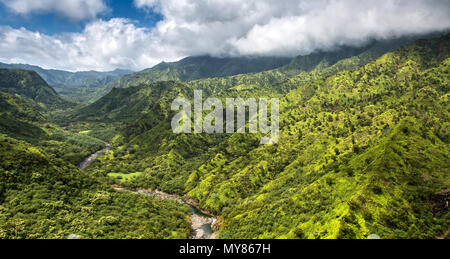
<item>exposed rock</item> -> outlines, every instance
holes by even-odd
[[[81,239],[81,236],[76,234],[70,234],[67,238],[67,239],[72,240],[76,240]]]
[[[195,231],[196,233],[195,237],[197,238],[195,239],[201,239],[205,238],[205,233],[203,229],[199,229]]]
[[[211,218],[203,217],[196,214],[192,214],[190,217],[193,230],[194,229],[198,229],[205,225],[211,224],[213,223],[213,219]]]
[[[368,236],[367,239],[374,240],[378,240],[382,238],[380,236],[375,234],[372,234]]]
[[[433,204],[433,210],[434,214],[441,214],[441,215],[449,212],[450,210],[450,204],[449,206],[450,198],[450,189],[448,189],[437,193],[431,197],[431,200]]]

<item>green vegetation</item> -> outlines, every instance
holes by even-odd
[[[224,98],[229,97],[253,98],[262,97],[282,97],[290,91],[307,82],[343,71],[356,69],[379,57],[386,52],[396,49],[406,42],[410,42],[413,39],[401,39],[383,42],[376,42],[364,48],[345,48],[337,52],[312,54],[308,56],[294,58],[289,64],[277,69],[255,73],[242,74],[226,77],[208,78],[182,83],[180,78],[173,77],[171,81],[166,81],[149,84],[152,80],[141,80],[137,78],[142,72],[121,78],[122,82],[129,79],[131,85],[122,85],[118,82],[118,88],[113,88],[111,92],[96,102],[75,112],[72,120],[101,122],[120,121],[129,121],[133,122],[142,117],[138,122],[132,124],[137,125],[152,124],[168,118],[171,102],[179,96],[184,96],[192,100],[194,90],[203,90],[204,95]],[[194,60],[203,60],[200,58],[190,58]]]
[[[156,199],[111,190],[113,184],[131,188],[157,189],[168,193],[184,195],[197,201],[200,207],[219,215],[219,238],[364,238],[373,233],[385,238],[433,238],[447,231],[450,226],[449,209],[437,208],[432,201],[435,194],[446,192],[450,188],[449,141],[450,34],[439,38],[420,40],[400,48],[408,39],[374,43],[362,48],[343,48],[333,53],[318,53],[284,62],[268,59],[258,67],[251,66],[246,71],[239,67],[253,60],[219,60],[205,57],[191,58],[172,64],[165,64],[118,80],[111,92],[90,105],[67,109],[60,108],[54,114],[35,108],[40,99],[22,91],[21,80],[13,80],[9,92],[0,94],[0,163],[0,238],[63,238],[75,233],[87,238],[187,238],[189,234],[188,208],[173,201]],[[203,90],[204,97],[280,98],[280,138],[277,144],[260,146],[260,134],[174,134],[169,126],[174,113],[170,108],[172,101],[178,97],[193,99],[193,90]],[[104,147],[109,142],[113,148],[83,173],[74,167],[86,156]],[[49,121],[49,114],[52,121],[68,127],[61,128]]]
[[[64,130],[46,119],[49,109],[54,108],[63,114],[66,102],[60,97],[34,72],[13,70],[1,70],[0,80],[2,89],[11,93],[0,92],[0,239],[31,238],[66,238],[73,234],[85,238],[187,238],[190,233],[189,215],[190,207],[181,205],[174,201],[167,201],[126,193],[121,193],[111,189],[111,179],[102,174],[90,174],[78,170],[75,166],[92,153],[104,147],[106,141],[111,140],[115,135],[115,125],[74,123]]]
[[[0,128],[1,132],[10,134],[9,135],[19,139],[28,139],[32,141],[36,138],[41,138],[46,135],[45,131],[34,124],[45,122],[44,116],[34,109],[31,104],[27,102],[18,96],[0,92]]]
[[[0,69],[0,91],[12,94],[17,94],[31,101],[36,104],[36,106],[43,110],[49,109],[74,107],[74,104],[61,98],[55,91],[54,89],[47,85],[47,83],[35,72],[23,70],[12,70]]]
[[[0,92],[0,127],[1,133],[8,134],[9,136],[19,140],[24,140],[39,147],[58,158],[61,158],[75,165],[81,162],[88,155],[100,149],[105,145],[104,142],[87,134],[78,134],[74,132],[64,131],[57,126],[47,121],[41,113],[37,111],[31,103],[18,96]],[[100,134],[96,132],[90,135]]]
[[[117,88],[125,88],[162,81],[190,81],[205,78],[221,77],[258,72],[278,68],[290,62],[289,58],[266,57],[242,58],[217,58],[206,56],[201,56],[197,57],[189,57],[177,62],[169,63],[164,62],[152,68],[133,74],[125,76],[108,85],[108,89]]]
[[[229,97],[281,97],[292,89],[317,79],[325,77],[343,70],[348,70],[359,67],[380,56],[383,49],[389,50],[398,46],[403,41],[399,41],[375,43],[367,47],[359,49],[345,49],[337,53],[322,53],[295,59],[288,69],[267,71],[259,73],[237,75],[230,77],[203,79],[187,83],[175,82],[162,82],[136,87],[121,89],[113,89],[109,94],[93,104],[81,109],[77,112],[72,120],[86,120],[97,122],[124,121],[128,124],[121,127],[121,135],[116,137],[113,144],[119,146],[111,159],[97,165],[103,170],[126,173],[136,171],[148,173],[136,180],[132,186],[144,186],[150,188],[158,188],[164,191],[182,194],[185,190],[185,184],[191,172],[200,166],[213,154],[217,153],[221,143],[230,136],[223,135],[212,135],[177,136],[172,133],[170,126],[170,121],[173,115],[170,111],[171,102],[179,96],[183,96],[193,100],[193,91],[202,88],[204,95],[224,98]],[[240,147],[243,154],[251,148],[259,145],[254,138],[249,145]],[[294,76],[288,75],[294,71],[294,63],[300,63]],[[235,137],[237,146],[242,137]],[[338,57],[349,57],[349,58],[336,61]],[[358,52],[359,56],[350,56]],[[239,150],[239,146],[231,148]]]
[[[123,182],[129,181],[134,178],[143,174],[143,172],[138,172],[134,173],[130,173],[128,174],[120,173],[109,173],[108,176],[111,177],[116,178],[122,181]]]
[[[187,238],[190,232],[188,219],[189,207],[180,205],[174,201],[164,201],[127,193],[122,193],[111,190],[109,186],[102,184],[103,179],[80,171],[73,166],[62,160],[53,158],[42,151],[24,142],[19,141],[0,135],[0,239],[21,238],[66,238],[73,233],[83,238]]]
[[[121,123],[103,123],[81,122],[72,122],[65,127],[66,131],[70,132],[74,134],[80,134],[98,139],[104,142],[109,142],[115,137],[117,133],[116,128],[120,127]]]
[[[449,36],[438,40],[422,41],[386,55],[358,70],[342,72],[330,77],[311,82],[291,92],[283,101],[281,116],[282,125],[280,142],[276,145],[255,148],[238,157],[226,149],[191,175],[190,180],[198,182],[187,187],[190,196],[199,200],[201,206],[224,215],[221,236],[237,238],[259,237],[264,238],[298,237],[305,238],[363,238],[371,233],[376,233],[385,238],[428,238],[438,235],[448,224],[448,214],[439,218],[431,213],[431,205],[423,201],[433,193],[449,187],[448,134],[446,127],[449,121],[448,104],[448,76],[450,61]]]
[[[128,115],[133,117],[113,140],[114,150],[95,164],[91,172],[111,171],[119,173],[145,172],[125,182],[126,186],[159,189],[167,192],[185,194],[197,200],[201,207],[221,215],[221,238],[364,238],[373,232],[385,238],[428,238],[436,236],[448,227],[449,214],[435,215],[427,200],[432,194],[449,188],[448,140],[448,75],[450,62],[449,35],[440,39],[422,40],[372,61],[373,48],[351,58],[325,63],[286,79],[287,75],[279,71],[273,71],[222,78],[204,79],[187,83],[166,82],[128,89],[115,89],[108,95],[79,114],[89,114],[89,109],[105,113],[92,113],[92,120],[123,119]],[[170,129],[169,105],[176,95],[191,98],[193,89],[201,89],[210,96],[280,96],[287,93],[281,102],[281,138],[277,145],[259,146],[259,137],[252,135],[207,135],[203,134],[173,135]],[[130,105],[120,100],[128,95]]]

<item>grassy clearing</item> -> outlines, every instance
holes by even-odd
[[[122,182],[124,182],[132,180],[132,179],[137,177],[143,174],[143,172],[136,172],[134,173],[127,173],[129,174],[123,173],[109,173],[108,176],[114,178],[118,179]]]

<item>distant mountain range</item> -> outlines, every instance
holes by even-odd
[[[259,57],[219,58],[207,56],[201,56],[197,57],[188,57],[177,62],[168,63],[163,62],[151,68],[129,75],[123,77],[109,85],[108,88],[124,88],[161,81],[181,81],[185,82],[204,78],[223,77],[249,73],[260,72],[275,69],[284,66],[290,62],[293,58],[267,57]]]
[[[154,82],[165,81],[176,81],[187,82],[202,79],[235,76],[235,75],[256,73],[273,70],[292,76],[297,74],[300,71],[307,72],[313,70],[321,65],[328,66],[332,66],[340,60],[366,53],[362,59],[368,61],[378,57],[384,53],[395,50],[401,46],[408,44],[419,38],[418,36],[410,36],[396,39],[375,41],[362,47],[348,47],[344,46],[334,50],[317,52],[307,55],[303,55],[292,58],[274,57],[251,57],[219,58],[207,56],[192,57],[188,57],[177,62],[167,63],[163,62],[151,68],[132,74],[126,75],[111,83],[106,86],[105,93],[114,88],[125,88],[149,84]],[[437,36],[435,35],[429,35],[425,37],[422,34],[422,38],[429,38]]]
[[[169,63],[163,62],[151,68],[135,73],[128,70],[116,70],[108,72],[98,72],[94,71],[78,72],[71,72],[59,70],[49,70],[36,66],[24,64],[8,64],[0,63],[0,68],[9,69],[21,69],[35,71],[51,86],[60,94],[73,100],[81,102],[87,102],[94,101],[105,95],[113,88],[122,88],[160,81],[188,81],[205,78],[228,76],[247,73],[259,72],[278,68],[289,63],[293,59],[278,57],[262,57],[248,58],[244,57],[236,58],[218,58],[207,56],[201,56],[199,57],[189,57],[176,62]]]
[[[169,107],[169,103],[164,103],[170,100],[174,100],[179,93],[191,92],[195,89],[202,89],[209,95],[243,97],[269,96],[284,95],[296,88],[298,84],[313,80],[317,78],[337,73],[343,70],[351,70],[362,66],[378,58],[384,54],[414,41],[413,37],[386,41],[376,41],[366,46],[357,48],[353,47],[344,47],[338,50],[329,52],[320,52],[305,56],[299,56],[288,60],[280,59],[273,59],[270,63],[268,58],[255,59],[235,58],[222,59],[207,57],[190,57],[174,63],[162,63],[152,68],[133,74],[124,76],[106,87],[104,96],[95,102],[77,112],[74,119],[101,121],[133,120],[138,118],[143,114],[150,113],[155,114],[154,107],[159,106]],[[207,71],[208,64],[238,73],[237,68],[245,62],[249,65],[260,60],[265,60],[267,64],[285,64],[274,69],[251,73],[246,73],[221,77],[207,76],[214,74],[218,75],[220,71]],[[272,67],[260,65],[259,69]],[[193,74],[187,74],[188,69]]]
[[[78,102],[94,102],[107,94],[114,88],[124,88],[150,84],[154,82],[165,81],[175,81],[186,82],[208,78],[228,77],[243,74],[250,74],[274,70],[285,75],[293,76],[300,72],[307,72],[322,66],[331,66],[343,59],[360,55],[362,53],[366,53],[361,62],[373,60],[385,52],[392,51],[401,46],[410,43],[419,37],[406,37],[393,40],[375,41],[363,47],[344,47],[331,51],[314,53],[304,56],[298,56],[293,58],[279,57],[216,57],[206,56],[188,57],[176,62],[163,62],[151,68],[134,73],[133,71],[117,69],[109,72],[88,71],[82,72],[70,72],[61,70],[45,69],[38,66],[23,64],[10,64],[0,63],[0,69],[19,69],[35,71],[51,86],[61,95]]]
[[[40,67],[26,64],[10,64],[0,63],[0,68],[7,69],[16,69],[31,70],[37,72],[49,85],[54,86],[62,85],[69,86],[74,86],[83,85],[87,82],[91,80],[96,80],[103,79],[109,77],[119,77],[124,75],[134,73],[130,70],[123,70],[117,69],[113,71],[105,72],[90,71],[76,72],[71,72],[60,70],[48,69],[44,69]]]
[[[61,70],[45,69],[38,66],[23,64],[10,64],[0,63],[0,69],[18,69],[35,71],[37,73],[51,86],[60,94],[76,101],[86,101],[98,99],[100,97],[96,92],[97,89],[107,84],[116,80],[122,76],[133,73],[133,71],[127,70],[122,70],[118,69],[113,71],[107,72],[88,71],[82,72],[70,72]]]

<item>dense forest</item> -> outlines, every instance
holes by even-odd
[[[83,238],[185,238],[189,235],[188,208],[180,205],[175,202],[144,198],[133,194],[115,192],[98,177],[80,171],[74,166],[60,159],[55,158],[39,149],[24,142],[15,140],[2,135],[0,139],[0,202],[0,238],[66,238],[72,235],[79,235]]]
[[[202,208],[218,216],[217,229],[219,238],[326,238],[361,239],[373,234],[386,238],[434,238],[449,232],[450,222],[449,208],[435,198],[438,193],[448,193],[450,186],[449,142],[450,110],[449,101],[450,35],[417,40],[412,38],[373,42],[367,46],[355,48],[345,47],[329,52],[320,52],[294,58],[226,59],[191,57],[175,63],[163,63],[153,68],[122,77],[115,82],[104,82],[94,91],[105,91],[105,95],[92,103],[78,103],[89,99],[61,97],[34,71],[0,69],[0,238],[65,238],[72,234],[87,238],[188,238],[190,233],[189,207],[168,199],[161,199],[114,191],[112,186],[158,190],[192,199]],[[171,102],[180,96],[192,100],[194,90],[203,90],[203,97],[280,98],[280,139],[276,145],[260,145],[261,134],[173,134],[170,123],[175,112],[171,110]],[[83,172],[76,167],[84,158],[104,147],[108,142],[112,148]],[[89,91],[76,94],[93,94]]]

